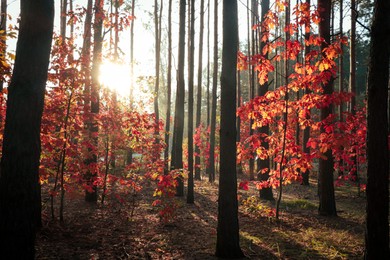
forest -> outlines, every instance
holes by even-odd
[[[385,0],[114,0],[0,0],[0,259],[376,259],[390,259],[389,240],[389,142],[390,1]]]

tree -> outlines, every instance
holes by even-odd
[[[368,76],[367,128],[367,188],[366,192],[367,196],[366,216],[365,253],[365,259],[390,259],[389,246],[389,222],[388,218],[389,208],[389,163],[388,140],[387,102],[389,78],[390,38],[390,2],[385,0],[377,0],[375,3],[375,9],[371,32],[370,62]]]
[[[99,67],[101,62],[101,58],[103,38],[103,16],[104,18],[103,10],[104,0],[95,0],[95,9],[94,32],[93,57],[92,60],[91,83],[90,102],[90,116],[88,126],[89,139],[91,143],[92,149],[90,149],[88,157],[86,161],[87,168],[86,179],[86,183],[87,187],[85,195],[85,200],[88,202],[97,202],[98,195],[97,192],[97,186],[95,183],[97,176],[97,157],[98,135],[98,130],[99,130],[97,118],[99,111],[99,83]]]
[[[332,152],[330,148],[323,154],[327,159],[321,158],[319,160],[319,215],[333,216],[337,215],[336,209],[334,189],[333,178],[333,161]],[[330,22],[331,0],[318,0],[318,6],[320,10],[320,14],[321,20],[319,24],[319,31],[320,35],[323,39],[321,46],[321,50],[326,49],[330,43]],[[333,93],[333,78],[331,77],[327,83],[323,85],[323,95],[329,95]],[[321,108],[320,115],[321,121],[325,121],[332,112],[332,108],[330,104],[328,106]],[[325,130],[322,126],[321,133],[325,133]]]
[[[262,181],[267,181],[269,177],[270,165],[270,158],[262,159],[259,158],[257,162],[258,179]],[[260,189],[259,194],[261,199],[270,200],[274,200],[272,191],[272,187],[267,187]],[[263,24],[269,9],[269,0],[263,0],[261,3],[261,18]],[[258,95],[263,97],[268,90],[268,83],[267,81],[264,85],[258,84]],[[260,128],[259,131],[263,135],[268,136],[269,132],[269,126],[267,125]],[[259,49],[261,53],[264,47],[268,44],[268,40],[266,41],[261,41]],[[267,29],[264,24],[261,28],[261,35],[265,34]],[[264,138],[262,138],[264,143],[264,148],[268,150],[268,142],[265,142]],[[266,169],[266,172],[262,174],[258,173],[263,169]]]
[[[166,113],[165,134],[165,141],[166,147],[165,145],[164,156],[165,164],[164,171],[166,175],[168,172],[168,168],[169,146],[169,139],[171,109],[171,97],[172,65],[172,0],[169,0],[168,7],[168,53],[167,76],[167,109]]]
[[[221,114],[220,149],[221,153],[220,162],[219,188],[218,203],[218,220],[217,235],[216,256],[223,258],[240,258],[244,256],[240,248],[239,241],[238,207],[237,196],[236,161],[236,76],[237,60],[238,38],[238,24],[237,1],[223,0],[223,39],[222,62],[221,87]]]
[[[202,95],[202,72],[203,66],[202,68],[203,54],[203,45],[204,23],[204,0],[201,0],[200,9],[199,42],[199,46],[198,67],[197,90],[197,94],[196,117],[196,126],[198,129],[201,125],[201,117]],[[201,179],[200,168],[200,151],[199,146],[195,146],[195,177],[196,181]]]
[[[213,75],[212,94],[212,98],[210,124],[210,140],[209,161],[207,165],[207,170],[209,177],[209,182],[214,182],[215,178],[215,149],[216,121],[217,99],[218,63],[218,0],[214,0],[214,47],[213,56]]]
[[[6,117],[1,164],[0,187],[0,248],[2,256],[9,259],[34,259],[34,245],[36,229],[41,225],[41,204],[39,174],[39,165],[41,148],[40,137],[40,130],[48,68],[53,29],[54,9],[54,0],[39,0],[35,1],[21,0],[21,15],[19,35],[16,50],[16,58],[8,94]]]
[[[171,165],[171,170],[181,170],[183,167],[183,151],[182,144],[183,140],[184,122],[184,96],[185,92],[184,71],[185,38],[185,12],[186,0],[180,0],[180,6],[179,15],[180,19],[179,28],[179,37],[178,60],[178,72],[176,94],[175,110],[172,148]],[[176,196],[184,196],[184,183],[182,178],[177,178],[178,184],[176,188]]]
[[[188,180],[188,184],[187,203],[194,203],[194,167],[193,134],[193,119],[194,97],[194,60],[195,36],[194,38],[195,32],[195,1],[191,0],[190,5],[190,10],[189,17],[190,17],[189,46],[190,46],[188,55],[189,61],[188,100],[188,146],[188,169],[189,175]]]

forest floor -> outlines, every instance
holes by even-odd
[[[43,226],[37,236],[36,251],[36,259],[218,259],[214,255],[216,239],[217,213],[217,199],[218,189],[217,184],[211,184],[205,181],[195,181],[195,203],[191,205],[185,203],[185,198],[179,198],[179,206],[176,217],[171,223],[163,225],[158,216],[158,209],[151,205],[154,199],[152,186],[147,187],[136,196],[128,196],[126,203],[120,203],[115,197],[107,198],[105,205],[92,205],[83,201],[82,194],[67,194],[63,222],[50,220],[49,207],[44,208]],[[295,184],[285,187],[281,207],[280,220],[267,216],[267,210],[274,207],[274,203],[256,201],[257,193],[254,186],[250,185],[249,190],[239,190],[239,204],[240,242],[242,250],[248,259],[362,259],[364,247],[364,225],[365,203],[364,195],[357,197],[357,188],[350,186],[336,187],[336,203],[339,217],[320,217],[317,212],[318,204],[317,187],[314,183],[308,187]]]

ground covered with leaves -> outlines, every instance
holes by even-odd
[[[176,218],[167,224],[162,223],[158,215],[158,208],[152,206],[153,198],[153,185],[145,186],[142,192],[125,196],[123,202],[115,196],[108,197],[103,206],[99,203],[95,205],[84,202],[82,194],[78,193],[68,194],[65,206],[64,221],[52,220],[49,207],[44,207],[43,226],[37,235],[36,251],[36,259],[217,259],[213,256],[216,240],[218,184],[211,184],[206,181],[195,181],[195,204],[187,205],[184,198],[178,198],[178,208],[176,212]],[[364,244],[364,219],[365,201],[364,194],[358,197],[356,187],[346,186],[336,188],[336,198],[338,217],[322,217],[317,214],[318,201],[316,184],[307,187],[296,184],[286,187],[281,208],[281,218],[277,222],[273,216],[274,203],[262,202],[257,199],[257,191],[251,183],[248,191],[239,189],[240,211],[240,233],[242,250],[249,259],[362,259]]]

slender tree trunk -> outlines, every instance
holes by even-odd
[[[319,158],[319,214],[327,216],[337,216],[336,207],[334,190],[333,171],[333,161],[332,152],[330,148],[323,154],[327,159]],[[331,0],[318,0],[318,7],[321,8],[320,14],[321,20],[319,24],[319,31],[320,35],[324,40],[321,46],[321,50],[323,50],[327,47],[330,42],[330,18]],[[324,90],[323,95],[330,95],[333,91],[333,78],[331,78],[323,87]],[[322,108],[320,112],[320,117],[321,121],[325,120],[332,112],[332,106],[327,106],[329,107]],[[321,128],[321,133],[325,132],[324,128]]]
[[[61,0],[60,7],[60,34],[62,38],[63,42],[64,42],[66,37],[67,19],[67,13],[68,1],[66,0]]]
[[[174,124],[174,132],[172,149],[171,164],[171,169],[183,169],[183,147],[182,149],[184,122],[184,95],[185,89],[184,74],[185,30],[185,14],[186,0],[180,0],[180,15],[179,32],[178,65],[178,77],[176,93],[175,111]],[[176,191],[176,196],[184,196],[184,183],[182,178],[177,178],[178,185]]]
[[[349,88],[350,92],[354,94],[354,95],[351,100],[350,107],[350,113],[355,114],[356,98],[356,44],[356,16],[357,12],[356,7],[356,0],[351,0],[351,19],[350,40],[350,62],[349,83]]]
[[[91,88],[90,112],[91,112],[90,118],[89,135],[90,140],[93,147],[86,162],[88,169],[86,176],[86,183],[90,188],[90,190],[86,190],[85,197],[86,202],[97,202],[98,197],[97,190],[97,186],[95,183],[97,176],[97,170],[96,166],[97,160],[98,136],[98,125],[97,118],[99,111],[99,99],[100,101],[99,92],[99,68],[101,61],[102,48],[103,38],[102,34],[103,24],[103,8],[104,0],[95,0],[95,9],[94,32],[94,40],[92,68],[91,76],[92,81]]]
[[[34,259],[35,251],[34,247],[36,230],[41,226],[41,195],[39,177],[39,165],[41,149],[40,133],[41,121],[44,103],[44,97],[53,31],[54,9],[54,1],[50,0],[31,1],[21,0],[21,15],[18,40],[16,50],[16,58],[10,85],[8,89],[8,95],[1,164],[0,187],[0,249],[3,259]]]
[[[257,159],[257,168],[258,174],[257,178],[262,181],[266,181],[269,179],[270,163],[270,158],[264,159]],[[272,187],[266,187],[268,188],[263,188],[259,190],[259,195],[261,199],[270,200],[274,200],[272,189]],[[264,23],[264,19],[269,10],[269,6],[270,2],[269,0],[263,0],[261,3],[261,18]],[[264,96],[267,91],[268,93],[268,82],[263,85],[258,85],[258,89],[257,91],[259,96]],[[269,135],[269,126],[267,125],[259,129],[260,134]],[[262,137],[262,144],[267,151],[269,148],[268,142],[265,141],[265,137]],[[264,48],[268,42],[261,41],[260,46],[260,54]],[[266,172],[262,173],[258,173],[265,168]],[[261,33],[261,37],[266,32],[262,31]],[[265,27],[261,26],[263,31]]]
[[[165,166],[164,173],[168,175],[169,165],[168,167],[169,147],[170,126],[171,106],[171,88],[172,82],[171,84],[172,78],[171,72],[172,70],[172,0],[169,0],[168,9],[168,55],[167,78],[167,110],[166,114],[165,133],[165,142],[166,146],[164,152],[164,156]]]
[[[199,40],[199,44],[198,67],[197,90],[197,95],[196,118],[196,127],[199,129],[201,125],[201,118],[202,96],[202,73],[203,65],[202,67],[203,55],[203,44],[204,22],[204,0],[200,0],[200,11]],[[200,162],[201,164],[200,155],[200,149],[197,145],[195,148],[195,177],[196,181],[201,179],[200,168]]]
[[[223,0],[223,45],[222,62],[221,85],[221,129],[220,133],[221,143],[220,171],[219,180],[218,213],[216,256],[223,258],[240,258],[244,257],[239,244],[239,232],[238,213],[237,190],[236,167],[236,77],[238,37],[238,25],[237,0]]]
[[[208,14],[207,33],[207,81],[206,92],[207,94],[206,107],[207,121],[206,119],[207,127],[210,127],[210,111],[211,113],[210,108],[210,0],[208,0],[208,4],[207,9]]]
[[[191,6],[189,15],[190,17],[190,32],[189,30],[190,37],[190,41],[189,43],[190,47],[189,56],[188,54],[189,60],[189,71],[188,96],[188,172],[189,170],[188,184],[187,203],[194,203],[194,170],[193,137],[193,123],[194,93],[194,66],[195,32],[195,0],[191,0]]]
[[[303,131],[302,151],[307,155],[310,153],[310,147],[307,146],[307,143],[310,137],[310,127],[305,127]],[[308,169],[307,168],[305,172],[301,172],[302,176],[302,185],[307,186],[309,185],[309,180],[310,170]],[[304,54],[305,52],[305,59],[304,57],[305,62],[305,66],[309,66],[310,62],[308,56],[311,50],[310,45],[305,45],[305,49]],[[305,41],[308,41],[310,37],[310,23],[306,23],[305,26],[305,33],[304,38],[305,36]],[[311,92],[308,87],[305,87],[305,94],[307,95],[311,93]],[[310,0],[306,0],[306,2],[309,9],[311,4]],[[309,119],[308,115],[305,119]]]
[[[215,178],[215,149],[216,121],[217,99],[217,92],[218,70],[218,0],[214,0],[214,45],[213,74],[212,97],[211,115],[210,132],[210,151],[208,167],[209,182],[214,182]]]
[[[390,2],[385,0],[376,0],[374,15],[371,31],[370,64],[369,63],[368,82],[367,123],[367,158],[368,162],[367,167],[367,193],[365,248],[365,259],[390,259],[389,244],[389,222],[388,218],[389,210],[389,161],[388,138],[387,104],[389,80],[390,38]]]

